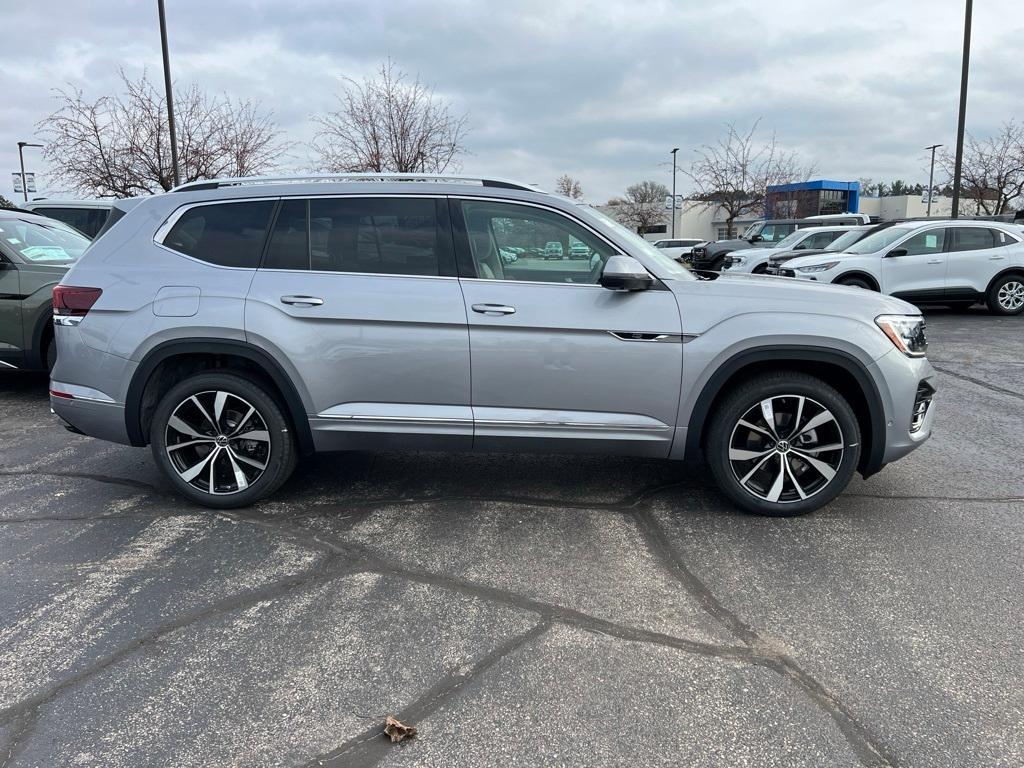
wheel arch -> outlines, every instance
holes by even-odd
[[[884,405],[874,380],[864,364],[851,354],[838,350],[796,345],[773,345],[741,351],[724,361],[714,372],[701,389],[690,415],[687,427],[684,460],[693,461],[702,455],[707,425],[716,406],[729,390],[739,383],[762,372],[783,369],[805,372],[823,379],[850,401],[861,428],[863,447],[858,469],[865,478],[873,474],[883,467],[886,429]]]
[[[300,454],[314,453],[314,445],[306,411],[296,386],[281,365],[262,349],[241,340],[213,339],[209,340],[173,340],[160,343],[147,353],[134,372],[125,397],[125,421],[127,434],[132,445],[140,447],[148,444],[148,423],[160,394],[183,377],[169,378],[170,384],[161,381],[161,375],[174,365],[185,375],[207,370],[239,371],[261,375],[290,417]]]
[[[880,292],[880,284],[869,272],[855,270],[844,273],[833,280],[831,284],[840,284],[844,279],[856,277],[865,280],[872,288],[875,292]]]
[[[997,273],[987,284],[984,292],[986,297],[997,281],[1010,275],[1015,275],[1024,280],[1024,267],[1020,266],[1010,266]]]
[[[31,335],[29,339],[30,346],[26,351],[26,364],[33,368],[46,369],[46,349],[48,342],[54,338],[52,301],[46,303],[39,312],[32,325]]]

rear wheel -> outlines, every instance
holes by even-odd
[[[990,312],[997,315],[1017,315],[1024,312],[1024,277],[1014,274],[1010,274],[997,279],[989,288],[986,298],[986,302]]]
[[[289,477],[296,463],[296,451],[289,423],[282,409],[271,395],[258,384],[229,373],[204,373],[189,378],[176,385],[162,398],[154,414],[150,435],[154,458],[176,489],[196,503],[213,508],[235,508],[248,505],[275,492]]]
[[[846,486],[854,473],[860,457],[860,432],[853,410],[837,390],[818,378],[796,372],[781,372],[757,376],[736,387],[718,406],[709,425],[705,449],[710,468],[719,486],[731,500],[748,512],[770,516],[794,516],[814,511],[834,499]]]

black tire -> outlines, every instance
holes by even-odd
[[[781,517],[802,515],[818,509],[831,501],[846,488],[859,462],[861,438],[857,419],[849,403],[836,389],[818,378],[798,372],[781,371],[757,376],[738,385],[726,394],[713,413],[706,432],[705,454],[714,478],[723,492],[743,510],[759,515]],[[775,434],[767,437],[768,430],[755,431],[741,425],[741,419],[758,428],[768,424],[760,404],[771,397]],[[830,477],[806,459],[810,457],[833,473]],[[832,418],[808,429],[808,426],[823,414]],[[771,500],[779,476],[783,477],[775,502]],[[828,445],[840,445],[840,450],[821,450]],[[746,460],[742,454],[759,454]]]
[[[210,372],[198,374],[180,382],[164,395],[155,410],[150,431],[151,448],[156,462],[174,487],[193,502],[210,508],[227,509],[247,506],[275,492],[291,475],[297,460],[292,426],[278,401],[260,384],[229,373]],[[198,475],[187,477],[197,466]],[[221,393],[225,396],[216,411]],[[207,490],[211,482],[215,492]],[[207,457],[217,451],[212,460]]]
[[[52,373],[56,363],[57,355],[57,347],[55,339],[51,337],[47,344],[44,355],[44,359],[46,366],[48,372]]]
[[[986,303],[990,313],[1003,316],[1009,316],[1018,315],[1024,312],[1024,276],[1017,274],[1009,274],[997,278],[988,289],[986,296]]]
[[[875,290],[874,286],[869,283],[866,279],[855,276],[842,278],[836,281],[836,284],[853,287],[856,287],[867,290]]]

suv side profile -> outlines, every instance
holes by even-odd
[[[705,462],[731,501],[758,515],[795,515],[818,508],[839,494],[857,470],[867,477],[920,445],[932,433],[933,370],[926,359],[923,317],[899,299],[810,283],[723,276],[702,279],[599,211],[512,181],[399,175],[196,182],[137,203],[98,239],[63,281],[54,317],[60,354],[51,379],[51,406],[70,429],[117,443],[147,446],[175,489],[197,503],[219,508],[245,506],[272,493],[288,478],[300,454],[377,448],[610,453]],[[589,260],[546,261],[543,246],[572,237],[591,249]],[[499,253],[513,247],[522,249],[519,260],[506,264]]]
[[[795,258],[779,268],[779,275],[864,288],[896,296],[916,304],[939,304],[965,308],[982,301],[993,314],[1014,315],[1024,313],[1024,231],[1019,226],[988,221],[961,220],[904,222],[881,230],[848,247],[841,253]]]

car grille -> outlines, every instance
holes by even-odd
[[[931,405],[933,397],[936,391],[927,381],[921,381],[918,387],[915,399],[911,422],[909,430],[911,434],[918,432],[923,426],[926,417]]]

